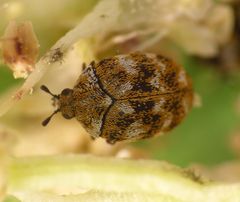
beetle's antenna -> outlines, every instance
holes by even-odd
[[[42,125],[45,126],[49,123],[51,119],[56,113],[60,112],[60,111],[59,107],[58,109],[54,111],[51,115],[42,122]],[[56,95],[51,92],[45,85],[42,85],[40,88],[40,89],[53,96],[53,98],[59,99],[59,95]]]
[[[44,85],[43,84],[40,88],[40,89],[53,96],[53,97],[58,99],[59,97],[59,96],[54,94]]]
[[[45,126],[49,123],[51,119],[56,113],[60,112],[60,109],[55,110],[48,118],[46,118],[42,123],[42,125]]]

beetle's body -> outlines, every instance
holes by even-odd
[[[71,118],[75,117],[89,133],[94,138],[101,137],[106,138],[107,142],[112,143],[124,140],[133,140],[151,137],[161,132],[165,132],[170,130],[180,123],[192,106],[193,95],[191,82],[183,69],[172,61],[162,56],[151,54],[144,54],[139,52],[126,55],[120,55],[105,59],[96,64],[93,62],[84,69],[73,89],[68,91],[71,93],[63,93],[59,95],[59,109],[65,118]]]

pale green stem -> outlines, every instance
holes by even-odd
[[[204,180],[192,172],[178,168],[165,162],[152,161],[148,160],[128,160],[87,156],[65,155],[67,156],[38,157],[14,159],[10,164],[9,171],[8,194],[12,195],[25,202],[36,201],[140,201],[146,201],[191,202],[237,202],[240,198],[240,184],[228,184],[211,182]]]

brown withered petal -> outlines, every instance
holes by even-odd
[[[39,49],[39,44],[36,36],[33,29],[32,23],[28,21],[24,22],[18,23],[12,20],[8,25],[5,31],[4,35],[2,39],[2,49],[4,62],[8,65],[13,72],[14,78],[25,78],[33,71],[36,60],[38,55]]]

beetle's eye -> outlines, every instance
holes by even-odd
[[[68,88],[64,89],[61,93],[62,95],[66,96],[72,93],[72,89],[69,89]]]
[[[72,117],[67,114],[62,114],[65,119],[71,119]]]

